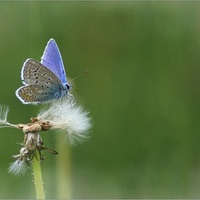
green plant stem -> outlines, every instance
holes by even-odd
[[[57,199],[71,199],[71,162],[70,158],[71,158],[70,154],[70,150],[69,146],[65,143],[63,141],[63,137],[61,136],[59,137],[58,135],[56,142],[56,149],[59,153],[56,158],[56,169],[57,167],[56,174],[56,185]]]
[[[40,161],[38,159],[40,156],[38,150],[36,150],[36,155],[34,157],[32,161],[32,165],[33,171],[34,181],[36,193],[36,198],[39,199],[45,199],[45,195],[44,191],[43,182],[41,168]]]

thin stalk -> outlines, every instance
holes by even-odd
[[[57,193],[57,198],[60,199],[71,199],[71,162],[70,158],[71,158],[70,154],[70,150],[69,146],[64,143],[63,140],[62,136],[58,136],[56,142],[56,151],[57,149],[59,153],[57,157],[56,158],[57,162],[56,163],[57,170],[56,171],[56,183],[57,189],[56,187]]]
[[[32,162],[33,174],[35,187],[36,193],[36,198],[39,199],[45,199],[45,194],[43,184],[42,174],[40,162],[38,159],[40,156],[38,150],[36,150],[36,154],[33,159]]]

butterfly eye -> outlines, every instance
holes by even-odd
[[[67,89],[69,90],[71,87],[69,84],[66,84]]]

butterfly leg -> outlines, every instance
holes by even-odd
[[[72,108],[75,103],[74,96],[72,94],[68,94],[67,97],[71,105]]]

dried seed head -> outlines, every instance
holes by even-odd
[[[87,133],[88,131],[91,127],[91,120],[89,116],[88,115],[89,113],[84,111],[83,107],[82,106],[78,106],[74,104],[70,103],[68,99],[61,99],[63,100],[53,102],[48,106],[47,106],[39,113],[37,117],[39,121],[46,122],[48,121],[51,129],[61,130],[62,131],[66,133],[66,134],[69,138],[71,143],[74,143],[74,139],[76,139],[79,141],[83,138],[87,138]]]
[[[36,123],[32,124],[24,125],[22,130],[23,130],[24,133],[32,132],[33,133],[37,133],[42,130],[42,128],[39,123]]]

